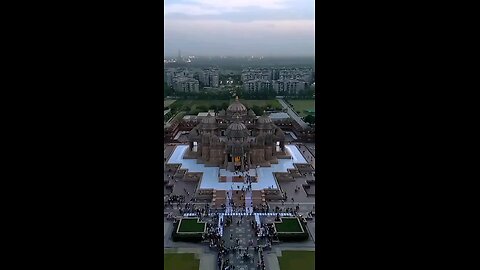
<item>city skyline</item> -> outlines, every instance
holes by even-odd
[[[165,0],[164,5],[164,56],[177,56],[180,49],[183,55],[210,56],[233,56],[296,57],[315,56],[315,4],[313,0],[267,0],[263,1],[239,0],[226,0],[222,1],[214,0]]]

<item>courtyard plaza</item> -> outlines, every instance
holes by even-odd
[[[280,243],[271,235],[265,230],[263,235],[259,235],[257,228],[256,217],[251,215],[243,215],[241,216],[230,216],[224,219],[224,233],[214,245],[212,240],[207,238],[203,243],[195,243],[173,242],[171,238],[172,224],[167,220],[164,221],[164,247],[168,250],[193,250],[198,256],[200,260],[200,266],[199,270],[221,269],[222,265],[223,269],[238,270],[257,270],[262,269],[279,270],[279,262],[277,258],[282,250],[315,250],[314,235],[306,242]],[[212,228],[218,221],[218,217],[215,214],[201,217],[202,222],[208,222]],[[275,215],[261,215],[260,220],[261,226],[275,222]]]
[[[254,215],[245,215],[238,211],[233,215],[225,215],[225,209],[212,209],[209,201],[201,201],[196,198],[195,192],[200,186],[205,174],[203,174],[199,182],[183,181],[183,178],[170,178],[173,185],[165,199],[176,198],[175,202],[170,204],[165,208],[164,223],[164,247],[174,249],[186,249],[193,248],[198,250],[200,261],[200,270],[213,269],[220,269],[222,262],[224,268],[229,265],[231,269],[240,270],[266,269],[279,270],[279,260],[282,250],[314,250],[315,242],[315,216],[309,215],[315,212],[314,196],[307,194],[306,189],[302,188],[308,180],[315,181],[314,173],[294,176],[293,181],[278,181],[281,189],[286,194],[286,200],[270,200],[266,204],[269,210],[257,208]],[[222,217],[222,223],[231,218],[232,223],[227,227],[223,223],[221,238],[224,242],[224,246],[228,251],[224,254],[219,255],[218,250],[202,243],[194,243],[172,242],[171,235],[173,228],[172,219],[188,216],[200,216],[203,221],[219,227],[219,218],[215,218],[215,213]],[[259,238],[252,226],[252,220],[255,225],[273,222],[276,216],[273,212],[285,214],[292,212],[303,217],[308,217],[307,228],[310,238],[307,242],[293,243],[275,243],[272,247],[272,241]],[[314,153],[305,150],[311,150],[311,146],[307,148],[300,144],[295,145],[286,145],[286,148],[293,158],[285,161],[290,161],[279,167],[283,172],[287,172],[287,168],[293,168],[293,163],[309,163],[313,165],[314,159]],[[181,154],[174,155],[179,146],[185,145],[166,145],[164,154],[166,158],[164,166],[166,168],[176,161],[180,161]],[[211,175],[218,181],[218,173],[228,175],[232,173],[217,168],[206,167],[201,164],[190,168],[200,168],[201,173],[202,168],[213,169],[216,173]],[[259,183],[263,177],[269,173],[273,180],[275,169],[268,171],[255,171],[260,178]],[[175,176],[178,169],[183,168],[184,162],[179,162],[183,165],[166,172],[165,176],[170,177]],[[231,183],[224,183],[229,185],[228,189],[232,189]],[[259,246],[265,248],[260,252]],[[260,188],[268,184],[256,186]],[[177,201],[180,196],[181,202]],[[253,243],[249,242],[251,238]],[[208,211],[209,215],[205,216]]]
[[[181,164],[181,169],[186,169],[190,172],[201,172],[203,175],[200,185],[200,189],[209,189],[209,188],[225,190],[239,190],[238,185],[232,185],[232,183],[219,181],[220,176],[232,176],[226,170],[222,170],[218,167],[207,167],[203,164],[198,164],[196,159],[184,159],[183,156],[188,148],[188,145],[178,145],[168,159],[167,164]],[[257,167],[255,170],[255,174],[259,177],[257,183],[252,183],[252,190],[259,190],[272,187],[274,188],[278,188],[273,173],[276,172],[287,172],[287,169],[294,169],[293,163],[307,163],[307,161],[295,145],[284,145],[291,157],[291,159],[279,159],[277,164],[273,164],[268,167]]]

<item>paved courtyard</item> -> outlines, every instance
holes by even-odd
[[[242,251],[231,251],[223,258],[229,260],[230,264],[235,266],[235,270],[257,270],[257,264],[259,260],[259,252],[254,250],[253,246],[266,245],[266,241],[257,238],[251,225],[251,221],[255,219],[254,216],[233,216],[233,223],[229,226],[223,228],[223,238],[226,247],[234,247],[238,238],[238,244]],[[279,212],[288,212],[298,209],[297,214],[306,217],[310,213],[315,212],[315,194],[307,194],[304,186],[308,185],[314,189],[315,176],[313,172],[294,176],[293,181],[278,181],[279,186],[287,195],[287,200],[267,200],[270,212],[274,212],[277,206]],[[206,201],[193,200],[199,184],[195,181],[185,181],[181,178],[171,178],[177,171],[166,172],[164,176],[172,186],[168,188],[164,187],[165,194],[183,195],[185,199],[182,203],[174,203],[165,209],[164,217],[169,213],[175,217],[182,217],[184,212],[180,212],[180,209],[184,210],[187,204],[202,207],[206,205]],[[172,221],[164,218],[164,246],[172,250],[182,250],[195,249],[200,261],[200,270],[215,270],[219,269],[217,262],[218,257],[216,248],[209,248],[207,243],[173,242],[171,238],[173,227]],[[280,243],[274,243],[271,249],[267,249],[263,252],[266,269],[273,270],[279,270],[278,258],[280,251],[285,249],[314,250],[315,246],[315,217],[308,217],[307,230],[310,236],[309,240],[304,242]],[[315,145],[294,144],[288,145],[289,152],[293,154],[293,160],[288,160],[291,164],[289,168],[294,168],[293,163],[300,163],[309,162],[314,168],[315,156]],[[185,145],[166,145],[164,151],[166,161],[163,166],[183,158],[180,153],[175,154],[176,150],[189,147]],[[275,216],[260,216],[261,223],[269,223],[274,221]],[[209,216],[202,220],[214,224],[214,220]],[[218,179],[218,171],[214,171],[212,178]],[[249,256],[246,259],[242,256],[245,250]],[[270,167],[272,177],[276,169]],[[259,172],[260,180],[266,175]],[[249,239],[253,240],[253,245],[249,246]],[[238,220],[243,221],[237,225]],[[217,209],[217,211],[223,212],[223,210]],[[210,167],[212,169],[219,169]]]

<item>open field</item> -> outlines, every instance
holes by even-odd
[[[204,222],[200,223],[197,223],[197,218],[185,219],[185,218],[181,220],[180,227],[178,231],[179,232],[204,232],[205,228],[205,224]]]
[[[303,117],[308,116],[306,115],[311,114],[315,115],[315,113],[309,113],[305,111],[308,110],[315,111],[315,100],[313,99],[311,100],[288,100],[293,106],[295,111],[300,111],[300,116]]]
[[[167,107],[174,103],[176,100],[168,99],[169,100],[164,100],[164,107]]]
[[[277,230],[277,232],[302,232],[302,229],[297,218],[282,218],[282,222],[280,223],[275,223],[275,226]]]
[[[295,270],[299,269],[306,270],[315,270],[315,251],[282,251],[282,255],[279,259],[280,270]]]
[[[164,252],[164,269],[169,270],[198,270],[200,262],[199,259],[195,259],[193,253],[169,253],[165,254]]]

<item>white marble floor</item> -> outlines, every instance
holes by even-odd
[[[180,163],[182,169],[188,169],[189,172],[202,172],[203,174],[200,185],[200,189],[207,189],[211,188],[221,190],[240,189],[246,185],[239,183],[219,182],[219,174],[224,173],[226,174],[225,170],[220,171],[219,167],[207,167],[203,164],[198,164],[196,159],[183,159],[183,156],[188,147],[187,145],[178,145],[167,162],[169,164],[176,163]],[[303,156],[295,145],[285,145],[286,150],[288,151],[292,158],[290,159],[279,159],[277,164],[273,164],[269,167],[264,167],[256,168],[256,174],[258,177],[258,183],[252,183],[252,190],[259,190],[271,187],[278,188],[273,175],[274,172],[287,172],[287,169],[294,168],[293,163],[307,163]],[[249,175],[255,175],[254,173]]]

